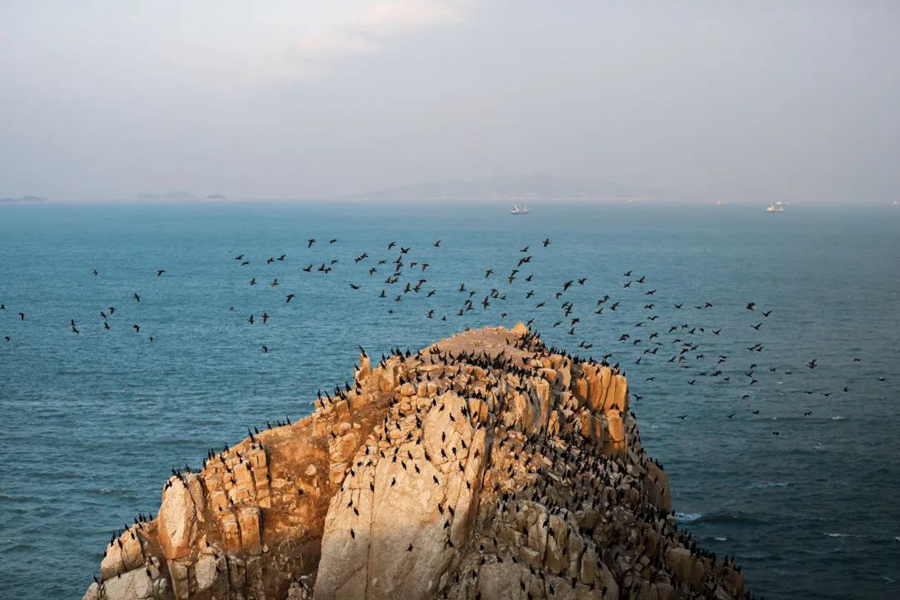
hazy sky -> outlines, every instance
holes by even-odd
[[[172,189],[258,198],[311,196],[361,191],[438,179],[470,179],[520,173],[590,176],[732,200],[884,203],[900,197],[900,1],[705,1],[358,0],[241,2],[221,0],[78,1],[0,0],[0,196],[38,194],[61,200],[97,200]]]

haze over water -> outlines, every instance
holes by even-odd
[[[897,398],[900,391],[900,269],[900,210],[797,207],[775,216],[750,207],[675,208],[539,204],[528,217],[512,217],[507,206],[266,204],[167,206],[6,206],[0,210],[0,336],[0,400],[4,434],[0,439],[0,596],[21,599],[81,597],[112,530],[157,507],[170,467],[198,466],[207,449],[242,440],[249,427],[308,414],[317,390],[344,383],[362,346],[376,357],[393,346],[416,349],[467,328],[534,320],[547,343],[623,365],[644,444],[670,474],[675,511],[700,544],[743,565],[748,590],[768,598],[894,598],[900,591],[900,478]],[[386,249],[394,241],[411,249],[405,260],[429,263],[422,292],[402,295],[401,285],[383,285],[399,249]],[[457,316],[467,294],[457,291],[463,281],[479,301],[494,286],[508,298]],[[680,367],[666,361],[681,348],[678,338],[700,344]],[[570,299],[581,322],[572,336],[558,306]],[[527,246],[534,257],[511,286],[506,279]],[[621,304],[616,311],[592,312],[605,293]],[[662,344],[657,355],[641,355],[653,330]],[[331,274],[301,271],[337,259]],[[583,277],[562,299],[554,298],[564,282]],[[708,376],[720,355],[728,357],[719,377]],[[117,307],[106,332],[99,311]],[[246,322],[266,311],[269,324]],[[417,279],[413,269],[404,269],[403,282]],[[644,274],[647,283],[622,286]],[[753,362],[755,385],[744,375]]]

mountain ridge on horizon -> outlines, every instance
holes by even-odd
[[[603,179],[583,176],[556,176],[537,173],[528,175],[504,175],[470,180],[462,179],[437,180],[347,194],[336,195],[342,199],[390,199],[503,200],[658,200],[662,198],[684,198],[685,196],[662,189],[637,186]]]

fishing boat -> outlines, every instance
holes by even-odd
[[[766,211],[772,213],[780,213],[784,211],[785,206],[782,201],[778,201],[773,204],[771,204],[767,207]]]
[[[518,205],[514,205],[510,212],[511,214],[516,215],[525,215],[529,214],[529,209],[524,206],[520,208]]]

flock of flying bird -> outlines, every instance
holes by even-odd
[[[591,356],[594,344],[583,338],[585,328],[595,336],[605,316],[615,314],[621,324],[622,313],[632,316],[636,309],[640,314],[627,329],[607,338],[607,345],[617,347],[598,358],[607,363],[618,357],[617,367],[624,371],[627,362],[645,370],[648,362],[665,355],[665,364],[686,371],[685,384],[690,387],[705,381],[743,387],[742,400],[749,401],[765,374],[794,377],[794,371],[773,366],[761,367],[759,357],[767,348],[761,341],[744,347],[746,365],[739,370],[729,368],[739,357],[713,352],[708,340],[718,338],[725,328],[689,323],[688,313],[705,316],[720,309],[712,302],[662,302],[657,299],[657,286],[631,268],[622,274],[615,299],[607,292],[585,307],[589,276],[560,281],[556,288],[535,281],[533,259],[540,253],[547,253],[552,242],[549,238],[522,248],[509,261],[509,273],[502,275],[489,266],[473,281],[462,281],[448,289],[429,286],[434,261],[443,250],[441,239],[430,244],[430,257],[416,258],[412,248],[392,240],[378,258],[366,251],[353,258],[356,279],[346,281],[347,294],[373,294],[388,315],[401,314],[399,308],[415,300],[426,301],[438,294],[456,297],[455,309],[442,311],[432,306],[422,308],[421,317],[443,321],[473,315],[492,321],[517,318],[531,311],[525,325],[534,331],[536,322],[547,325],[551,333],[578,339],[577,352]],[[280,253],[267,257],[262,268],[270,270],[266,276],[258,273],[245,280],[251,289],[284,290],[284,296],[268,296],[269,309],[246,315],[247,326],[267,326],[277,312],[279,321],[283,316],[275,305],[290,305],[302,292],[283,281],[292,274],[288,254]],[[305,250],[318,260],[306,260],[298,272],[327,277],[341,264],[340,253],[323,259],[320,253],[340,243],[334,237],[324,242],[308,238]],[[747,333],[760,331],[774,312],[749,301],[740,309],[746,316]],[[110,305],[97,309],[98,320],[104,331],[112,331],[111,323],[129,310]],[[257,267],[244,252],[232,257],[241,273]],[[73,335],[79,335],[83,327],[72,318],[67,326]],[[155,279],[165,278],[169,270],[161,268],[147,274]],[[808,395],[819,394],[827,398],[837,391],[801,390]],[[812,371],[820,365],[814,357],[801,368]],[[134,290],[128,303],[141,304],[142,294]],[[132,321],[129,328],[140,335],[143,325]],[[17,310],[18,321],[28,323],[25,310]],[[263,354],[270,351],[269,342],[259,345]],[[639,402],[643,397],[631,391],[632,400]],[[8,307],[0,302],[0,317]],[[3,337],[7,343],[13,339],[8,333]],[[656,375],[647,375],[645,381],[653,381]],[[102,277],[95,268],[90,275]],[[154,342],[154,335],[147,335],[147,341]],[[689,415],[677,415],[683,422]],[[850,392],[846,385],[839,392]],[[487,315],[496,309],[497,315]],[[632,389],[640,388],[632,382]]]

